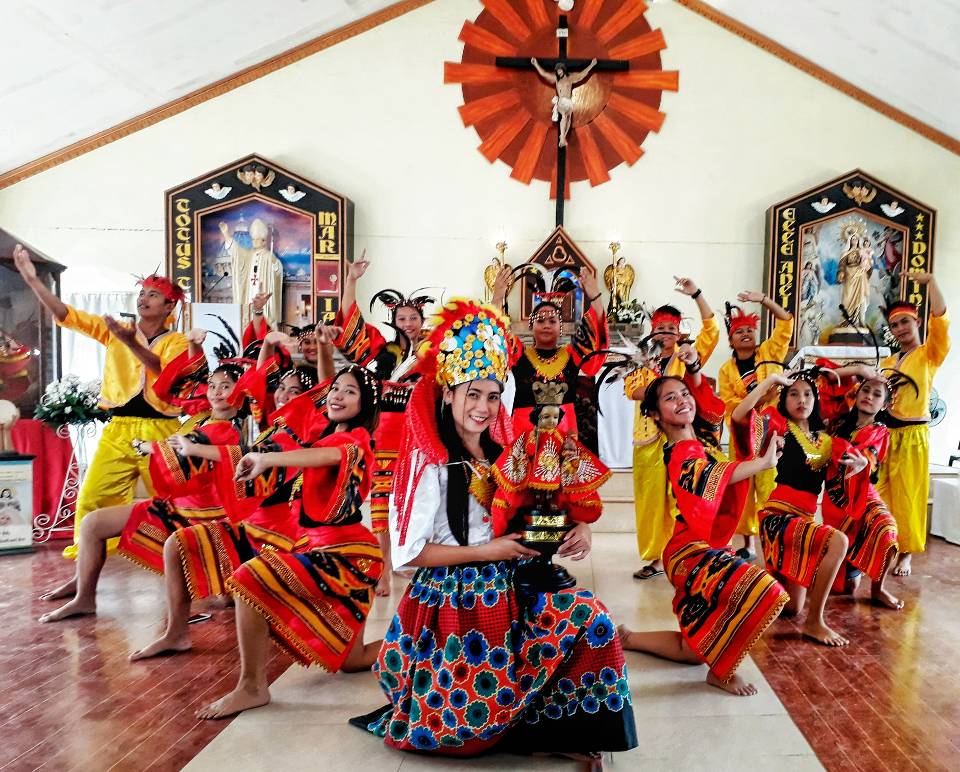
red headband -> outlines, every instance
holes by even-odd
[[[757,314],[746,314],[740,313],[738,314],[731,314],[729,318],[728,333],[732,333],[735,329],[743,327],[748,327],[755,330],[759,327],[760,318]]]
[[[915,319],[919,320],[919,315],[917,309],[913,307],[900,306],[895,308],[888,314],[887,319],[889,321],[897,317],[905,315],[909,316]]]
[[[142,279],[137,283],[145,289],[155,290],[164,296],[166,300],[175,303],[183,301],[185,297],[183,289],[171,282],[168,278],[154,274]]]
[[[667,322],[675,324],[679,327],[681,321],[681,317],[666,311],[656,311],[651,318],[651,324],[654,329],[660,322]]]

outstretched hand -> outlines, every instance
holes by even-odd
[[[135,325],[122,323],[109,315],[103,316],[103,318],[110,333],[126,345],[131,346],[136,342],[136,335],[137,331]]]
[[[747,302],[762,303],[766,296],[764,293],[760,292],[746,290],[738,293],[737,298],[740,302]]]
[[[847,467],[851,475],[855,475],[864,470],[868,465],[868,459],[856,448],[851,446],[847,451],[842,454],[839,462]]]
[[[347,273],[347,278],[350,280],[356,281],[364,275],[371,262],[365,259],[366,250],[364,249],[359,259],[350,264]]]
[[[580,278],[583,289],[586,294],[588,299],[592,298],[599,293],[597,270],[588,266],[584,266],[580,273]]]
[[[768,445],[764,453],[759,459],[762,463],[762,468],[765,470],[776,468],[778,460],[782,454],[784,443],[784,439],[776,433],[772,433]]]
[[[188,342],[201,347],[207,337],[207,330],[200,328],[193,328],[188,332],[187,337]]]
[[[235,472],[234,479],[238,481],[247,481],[252,480],[264,473],[268,467],[264,453],[248,453],[239,460]]]
[[[258,292],[254,297],[251,304],[253,312],[262,312],[267,303],[272,296],[273,292]]]
[[[31,259],[28,251],[19,242],[14,248],[12,256],[16,267],[24,281],[29,282],[37,278],[36,268]]]
[[[698,291],[698,287],[692,279],[687,277],[680,277],[674,276],[676,283],[675,291],[679,292],[688,296],[693,296]]]

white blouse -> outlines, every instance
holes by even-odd
[[[393,496],[390,497],[390,524],[392,559],[395,568],[401,568],[420,555],[427,543],[458,546],[458,542],[450,529],[447,513],[448,468],[444,465],[426,465],[415,492],[404,545],[399,545],[398,514]],[[489,513],[473,495],[468,495],[468,545],[475,546],[489,542],[493,537],[492,521]],[[397,481],[398,485],[406,482]]]

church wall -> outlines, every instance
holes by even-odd
[[[64,275],[65,292],[125,289],[131,285],[130,273],[148,273],[164,262],[163,190],[254,151],[353,199],[356,204],[356,251],[365,248],[374,262],[360,289],[361,301],[381,287],[446,286],[449,294],[482,293],[481,273],[501,236],[509,242],[508,261],[522,263],[552,228],[554,211],[544,183],[519,184],[502,163],[489,164],[477,151],[478,137],[459,120],[460,88],[442,83],[443,61],[460,59],[459,28],[482,9],[477,0],[441,0],[151,127],[0,191],[0,224],[70,267]],[[960,299],[960,158],[674,3],[663,0],[648,10],[648,19],[665,32],[664,68],[680,70],[680,92],[665,94],[661,108],[668,114],[661,133],[648,136],[644,156],[633,166],[614,169],[611,182],[592,190],[586,182],[573,185],[566,228],[591,259],[601,265],[609,258],[608,243],[615,236],[639,275],[633,294],[656,304],[673,301],[694,315],[695,304],[672,292],[672,274],[693,276],[715,309],[744,288],[762,289],[764,218],[768,205],[857,166],[939,210],[935,271],[948,299]],[[951,414],[931,435],[934,460],[944,462],[960,437],[960,382],[954,353],[936,382]],[[706,371],[714,375],[727,352],[723,341]]]

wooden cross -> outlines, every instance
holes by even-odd
[[[558,56],[554,58],[536,58],[543,68],[553,71],[559,62],[565,66],[567,73],[583,70],[591,63],[592,59],[582,59],[568,58],[567,54],[569,31],[567,16],[563,13],[559,18],[559,25],[556,32],[558,43]],[[566,178],[566,147],[559,145],[561,120],[557,120],[558,145],[556,177],[556,226],[562,226],[564,219],[564,206]],[[533,70],[535,69],[529,57],[496,57],[495,62],[498,67]],[[606,71],[629,71],[629,60],[598,59],[594,69]]]

